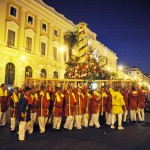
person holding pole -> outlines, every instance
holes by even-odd
[[[16,125],[16,121],[18,117],[19,107],[19,102],[20,96],[19,89],[20,88],[16,87],[15,86],[13,94],[10,96],[9,102],[10,104],[9,103],[10,107],[10,126],[11,132],[15,132]]]
[[[124,128],[122,126],[122,119],[123,111],[123,107],[125,107],[125,103],[122,95],[119,91],[119,87],[115,87],[115,89],[114,91],[111,87],[110,90],[110,92],[112,96],[112,111],[111,109],[112,115],[112,121],[111,128],[114,129],[115,129],[114,122],[115,124],[115,118],[117,114],[118,118],[118,130],[123,130]]]
[[[31,132],[30,122],[31,118],[30,117],[31,105],[32,101],[30,93],[31,92],[31,88],[27,86],[26,86],[24,90],[24,92],[25,93],[21,94],[19,101],[19,130],[18,135],[19,133],[18,140],[21,142],[25,142],[25,132],[28,130],[29,135]]]
[[[138,93],[135,88],[136,87],[132,87],[132,90],[129,95],[129,104],[130,114],[130,118],[131,122],[136,122],[137,121],[136,112],[138,107],[137,102],[138,104]]]
[[[66,130],[70,130],[68,131],[72,130],[74,121],[75,110],[76,102],[76,98],[72,88],[73,88],[72,85],[69,85],[68,87],[68,81],[65,86],[65,105],[64,112],[65,110],[66,121],[64,125],[64,129]]]
[[[1,84],[0,89],[0,127],[4,127],[6,123],[6,112],[8,108],[8,92],[6,84]]]
[[[145,100],[146,94],[145,89],[144,91],[144,87],[141,87],[139,91],[138,92],[138,117],[140,122],[144,122],[145,120],[145,116],[144,109],[146,106]]]
[[[99,86],[93,91],[92,95],[91,108],[91,119],[89,125],[91,127],[95,125],[95,128],[100,128],[99,117],[99,105],[101,97],[100,90]]]
[[[48,92],[48,89],[44,86],[41,87],[41,93],[40,91],[38,98],[39,96],[38,101],[38,111],[37,113],[39,125],[40,131],[40,133],[44,133],[45,131],[45,127],[48,120],[49,113],[50,101],[50,96]]]

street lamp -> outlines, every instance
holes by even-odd
[[[65,46],[62,46],[59,48],[60,52],[64,52],[65,50]]]
[[[118,70],[122,71],[123,70],[123,66],[121,65],[119,65],[118,68]]]
[[[21,58],[21,60],[24,60],[22,61],[26,60],[26,56],[22,55]]]

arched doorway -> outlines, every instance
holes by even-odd
[[[32,78],[32,68],[29,66],[28,65],[25,69],[25,78]]]
[[[40,77],[43,78],[47,78],[47,73],[45,69],[42,69],[41,72]]]
[[[15,75],[15,65],[12,63],[8,63],[6,64],[5,75],[5,82],[6,84],[11,86],[14,85]]]
[[[58,79],[58,72],[56,71],[54,71],[53,77],[54,79]]]

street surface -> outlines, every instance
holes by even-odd
[[[116,129],[114,130],[107,126],[102,127],[101,129],[89,128],[88,129],[84,128],[81,130],[77,130],[75,129],[72,131],[53,132],[51,126],[47,126],[47,130],[45,134],[40,134],[38,128],[39,127],[37,127],[32,135],[27,134],[26,139],[26,143],[22,143],[18,142],[17,137],[17,133],[12,133],[11,134],[8,123],[6,127],[4,127],[0,128],[0,150],[150,150],[150,112],[146,114],[146,118],[144,123],[129,123],[122,125],[126,128],[125,129],[120,131]]]

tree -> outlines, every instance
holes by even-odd
[[[64,36],[64,40],[67,45],[69,49],[69,61],[72,60],[72,49],[77,45],[78,41],[78,37],[76,31],[70,31],[70,30],[66,32]]]

